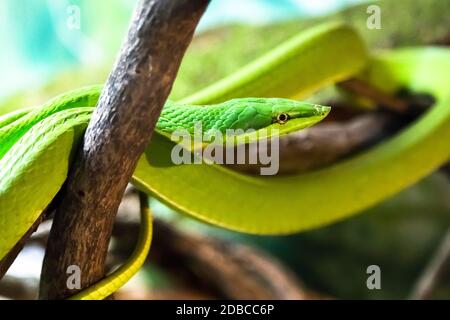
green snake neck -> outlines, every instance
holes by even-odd
[[[225,135],[229,131],[240,129],[245,131],[249,129],[256,130],[264,129],[279,122],[280,114],[287,119],[282,124],[292,120],[297,122],[296,129],[304,123],[303,127],[309,126],[322,120],[330,112],[328,107],[287,99],[275,98],[241,98],[231,100],[221,103],[203,106],[182,104],[169,101],[164,105],[156,125],[157,132],[167,136],[178,130],[184,130],[190,134],[194,134],[195,130],[199,128],[205,133],[213,130]],[[93,111],[101,92],[101,86],[94,86],[76,90],[59,96],[41,107],[13,113],[0,117],[0,160],[13,145],[31,128],[52,115],[70,109],[81,109],[85,112]],[[296,130],[293,128],[288,131]]]

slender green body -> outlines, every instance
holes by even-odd
[[[330,107],[323,106],[281,98],[239,98],[216,104],[210,105],[191,105],[179,104],[169,101],[164,107],[156,126],[157,131],[170,135],[176,130],[181,128],[193,133],[197,123],[201,123],[203,131],[216,130],[225,135],[227,130],[238,129],[246,130],[251,129],[256,130],[263,129],[280,122],[279,116],[284,114],[288,118],[285,122],[297,119],[297,123],[302,123],[309,122],[310,119],[315,119],[317,123],[326,116],[330,110]]]
[[[386,198],[419,180],[450,159],[450,96],[447,86],[447,78],[450,73],[450,51],[436,48],[399,50],[369,60],[362,42],[353,30],[345,26],[333,24],[316,28],[298,36],[234,75],[184,100],[180,104],[169,102],[164,108],[157,125],[157,132],[137,166],[131,182],[142,191],[154,196],[180,211],[205,221],[231,229],[260,234],[282,234],[296,232],[335,221],[351,215]],[[433,94],[436,99],[436,105],[415,123],[394,137],[364,153],[324,169],[302,175],[280,176],[270,178],[245,176],[218,165],[175,165],[167,160],[173,145],[166,137],[178,126],[190,130],[197,119],[201,120],[207,129],[217,129],[222,133],[228,128],[280,128],[283,134],[314,124],[327,114],[329,109],[290,100],[249,98],[228,101],[224,104],[209,105],[235,97],[254,96],[300,97],[322,86],[353,76],[358,73],[378,88],[393,93],[401,88]],[[0,117],[0,260],[29,228],[58,191],[66,178],[72,154],[81,138],[99,95],[100,86],[71,92],[39,108],[22,111]],[[127,278],[115,273],[88,292],[78,294],[76,298],[103,298],[121,286]],[[151,232],[143,232],[141,245],[123,272],[139,269],[149,247]],[[150,229],[149,214],[143,216],[144,231]],[[288,123],[279,120],[279,114],[288,114]]]

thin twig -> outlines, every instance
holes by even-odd
[[[437,250],[419,278],[410,296],[410,299],[419,300],[429,299],[432,295],[434,290],[445,273],[450,271],[450,228],[449,228],[443,238]]]
[[[408,111],[408,103],[405,101],[387,94],[374,87],[368,83],[360,79],[353,78],[340,82],[338,85],[348,91],[360,96],[368,98],[379,105],[381,107],[390,111],[403,114]]]

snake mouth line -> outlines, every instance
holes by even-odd
[[[318,115],[324,118],[325,117],[330,113],[331,109],[331,107],[329,106],[325,106],[317,105],[316,108]]]

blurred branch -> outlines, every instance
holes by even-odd
[[[292,272],[275,259],[252,247],[202,235],[182,231],[173,226],[159,219],[155,219],[154,228],[154,241],[151,256],[157,263],[176,274],[183,274],[192,281],[195,286],[202,284],[215,292],[221,297],[233,299],[306,299],[308,295]],[[130,225],[121,224],[115,228],[119,232],[118,228],[130,228]]]
[[[339,86],[347,91],[359,96],[361,96],[369,99],[376,103],[382,108],[393,112],[402,114],[408,111],[408,103],[403,100],[384,93],[363,80],[355,78],[352,78],[341,82],[337,85]]]
[[[450,180],[450,162],[449,162],[446,164],[442,167],[441,166],[441,170]]]
[[[0,280],[1,280],[10,267],[17,257],[31,236],[38,228],[40,224],[45,218],[48,212],[53,210],[53,201],[47,209],[42,212],[40,216],[33,224],[27,232],[22,237],[10,251],[0,262]]]
[[[345,104],[335,108],[335,112],[330,116],[338,119],[338,121],[326,121],[314,127],[291,134],[280,139],[279,154],[279,173],[285,174],[287,173],[311,171],[334,163],[345,157],[360,151],[373,145],[390,136],[415,119],[434,103],[433,98],[425,94],[411,94],[404,91],[398,98],[388,95],[375,88],[368,83],[358,79],[352,79],[339,83],[342,88],[355,94],[369,99],[376,103],[384,110],[360,114],[354,114],[342,111],[350,109]],[[251,164],[247,161],[242,165],[229,165],[232,169],[258,175],[262,164]],[[246,153],[248,158],[256,156],[250,153],[258,152],[270,154],[270,143],[267,145],[261,144],[256,148],[247,148]],[[339,119],[339,113],[345,114],[344,120]]]
[[[31,300],[36,299],[37,295],[36,287],[37,287],[37,279],[26,279],[9,276],[6,276],[2,281],[0,287],[0,295],[9,299],[20,300]]]
[[[150,259],[179,277],[183,275],[183,280],[189,282],[196,288],[203,286],[208,290],[215,292],[217,297],[224,297],[232,299],[307,299],[309,295],[294,274],[274,258],[259,250],[249,246],[207,236],[202,234],[183,231],[176,227],[174,223],[170,224],[156,218],[154,222],[154,238],[150,255]],[[139,223],[136,219],[130,219],[130,213],[136,212],[137,200],[128,196],[123,201],[114,230],[114,235],[122,240],[117,243],[128,252],[135,240],[134,235],[138,233]]]
[[[450,228],[449,228],[443,238],[437,250],[428,264],[419,278],[410,296],[410,299],[420,300],[427,299],[431,298],[433,292],[436,287],[439,283],[440,279],[443,279],[445,273],[450,271]]]
[[[385,113],[376,112],[361,115],[343,122],[327,122],[280,138],[279,145],[279,173],[285,174],[295,172],[304,172],[316,169],[333,163],[342,158],[374,144],[388,136],[401,127],[401,121],[395,116]],[[247,164],[239,165],[228,165],[234,169],[249,173],[259,174],[260,164],[248,164],[247,160]],[[258,146],[260,152],[269,154],[270,147],[270,142],[266,147],[264,144]],[[249,155],[251,151],[247,150],[246,154]]]
[[[155,218],[154,225],[154,237],[149,260],[159,265],[183,283],[189,288],[197,288],[185,293],[193,297],[214,298],[226,297],[232,299],[306,299],[319,296],[315,293],[305,290],[301,283],[293,273],[274,258],[261,251],[246,245],[233,243],[222,239],[210,237],[197,233],[182,231],[174,223],[170,224]],[[139,203],[136,194],[129,188],[119,208],[117,219],[113,231],[113,235],[117,240],[109,256],[108,265],[112,266],[122,263],[129,255],[136,243],[136,236],[139,232],[140,224],[137,214]],[[40,228],[32,237],[30,243],[45,245],[48,235],[48,227]],[[146,290],[133,296],[143,298],[153,296]],[[174,294],[167,291],[167,295]]]
[[[442,38],[437,40],[435,44],[438,45],[446,46],[450,46],[450,33],[449,33],[444,37]]]

